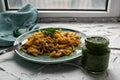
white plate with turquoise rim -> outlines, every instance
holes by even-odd
[[[64,56],[59,58],[52,58],[48,56],[42,56],[40,55],[36,57],[32,55],[30,55],[18,49],[19,50],[15,50],[16,53],[23,58],[30,61],[40,63],[52,64],[56,63],[60,63],[72,60],[76,58],[81,56],[82,54],[81,53],[82,49],[81,51],[83,44],[84,46],[84,41],[86,37],[87,36],[83,33],[75,30],[64,28],[56,28],[58,29],[62,29],[62,31],[67,31],[76,32],[80,37],[81,35],[81,39],[82,43],[75,48],[77,49],[68,56]],[[37,30],[33,30],[35,31],[30,31],[25,33],[17,38],[15,42],[14,41],[14,45],[19,44],[17,43],[21,42],[26,39],[27,36],[33,34],[33,33],[39,31]]]

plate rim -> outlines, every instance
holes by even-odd
[[[65,58],[64,59],[55,61],[56,60],[53,61],[49,60],[51,61],[38,60],[31,58],[25,56],[21,54],[19,54],[21,53],[17,50],[14,51],[21,57],[26,60],[38,63],[43,63],[52,64],[65,62],[70,61],[81,56],[82,54],[82,53],[71,57]],[[38,29],[26,32],[18,37],[14,42],[14,46],[15,45],[17,44],[17,40],[19,42],[18,40],[22,37],[25,37],[23,36],[27,37],[25,35],[31,33],[33,33],[37,31],[43,29],[47,29],[45,28],[42,28]],[[77,32],[83,35],[84,35],[85,39],[86,37],[87,36],[83,33],[79,31],[73,29],[67,28],[57,28],[60,29],[65,29],[65,30]],[[83,44],[82,43],[82,45],[83,45]],[[27,53],[27,55],[28,55],[28,54]]]

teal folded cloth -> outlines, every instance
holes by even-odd
[[[24,32],[31,30],[36,28],[33,27],[36,25],[36,21],[38,16],[38,12],[36,8],[35,8],[31,5],[27,4],[29,5],[27,5],[20,9],[16,12],[6,12],[0,13],[0,46],[9,46],[13,45],[13,44],[15,40],[20,34],[17,34],[15,33],[21,31]]]

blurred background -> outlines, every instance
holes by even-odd
[[[22,7],[20,6],[24,6],[26,4],[31,4],[37,8],[38,9],[82,9],[85,10],[83,9],[92,10],[97,10],[95,9],[100,10],[105,10],[106,6],[106,4],[107,0],[7,0],[8,8],[11,9],[18,9]]]

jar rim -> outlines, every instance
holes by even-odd
[[[109,44],[109,39],[107,37],[103,36],[88,36],[85,40],[86,44],[90,45],[91,47],[91,45],[94,46],[100,46],[101,47],[110,45]]]

